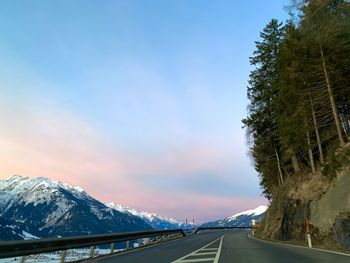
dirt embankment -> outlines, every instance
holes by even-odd
[[[313,244],[317,247],[339,250],[350,252],[350,159],[348,155],[350,151],[350,143],[347,147],[337,153],[338,158],[342,163],[338,168],[335,174],[331,179],[320,172],[305,174],[288,178],[285,184],[274,191],[272,202],[265,216],[265,220],[257,234],[262,238],[272,240],[276,240],[300,244],[306,244],[305,235],[305,219],[309,220]]]

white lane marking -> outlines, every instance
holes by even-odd
[[[222,242],[224,235],[222,235],[222,236],[211,242],[207,244],[201,248],[192,252],[192,253],[186,255],[172,262],[173,263],[181,263],[200,262],[209,261],[213,260],[213,263],[217,263],[220,256],[221,251]],[[209,249],[212,251],[216,250],[215,251],[216,256],[214,258],[210,258],[192,259],[185,259],[187,258],[195,256],[200,254],[202,250],[207,250]],[[206,248],[217,241],[220,240],[220,244],[218,248]]]
[[[276,245],[287,246],[293,247],[306,249],[311,250],[315,250],[329,253],[341,255],[350,257],[350,254],[348,254],[340,252],[333,251],[327,250],[316,248],[312,248],[301,246],[289,244],[282,243],[270,241],[259,239],[255,237],[253,237],[249,234],[248,233],[248,238],[256,240],[263,242],[264,242]]]
[[[206,248],[210,245],[214,243],[220,239],[222,237],[219,237],[219,238],[213,241],[208,244],[207,244],[203,247],[189,254],[184,256],[184,257],[181,258],[176,260],[177,261],[173,261],[173,263],[178,262],[179,262],[187,257],[189,257],[189,256],[198,252],[201,251],[201,250]],[[217,250],[216,248],[215,250]]]
[[[215,251],[213,250],[217,251],[217,248],[204,248],[200,250],[207,251]]]
[[[223,237],[222,235],[220,242],[219,249],[218,247],[218,252],[215,258],[213,263],[217,263],[219,260],[221,252],[223,240],[224,235]]]
[[[186,260],[186,259],[179,262],[183,263],[187,263],[198,262],[205,262],[214,260],[214,258],[203,258],[199,259],[190,259]]]
[[[216,255],[217,253],[217,251],[213,252],[198,252],[192,255],[195,256],[210,255]]]

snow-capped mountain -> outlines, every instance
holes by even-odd
[[[28,237],[47,237],[68,236],[107,233],[144,230],[153,228],[143,220],[136,216],[116,211],[90,196],[82,189],[78,187],[73,187],[61,182],[56,182],[46,178],[41,177],[33,179],[21,176],[13,176],[4,180],[0,180],[0,240],[24,239]]]
[[[140,218],[157,230],[170,229],[181,228],[185,229],[186,228],[193,228],[192,224],[188,223],[187,225],[183,222],[176,221],[175,219],[166,217],[160,216],[154,213],[144,212],[137,211],[136,209],[128,207],[113,203],[108,203],[107,206],[120,212],[128,214],[139,217]]]
[[[221,227],[242,226],[250,226],[253,219],[259,222],[263,219],[265,213],[268,208],[268,206],[262,205],[254,209],[249,210],[238,213],[221,220],[219,220],[202,224],[201,227],[215,227],[219,226]]]

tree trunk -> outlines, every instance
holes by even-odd
[[[324,56],[323,50],[321,44],[320,46],[320,50],[322,62],[323,69],[326,82],[330,100],[332,108],[333,114],[334,119],[338,135],[339,139],[340,146],[344,146],[345,144],[345,142],[343,138],[339,120],[338,112],[335,101],[332,87],[330,83],[330,81],[325,61]]]
[[[311,106],[313,120],[315,132],[317,140],[318,147],[319,151],[320,159],[320,163],[322,164],[324,163],[324,159],[322,146],[320,137],[318,127],[318,125],[314,108],[313,101],[311,94],[309,92],[309,98]]]
[[[309,131],[307,128],[306,133],[308,147],[309,159],[312,171],[312,173],[315,173],[315,167],[313,155],[312,150],[310,136]]]
[[[281,169],[279,156],[276,148],[275,147],[275,151],[277,162],[278,170],[280,178],[281,184],[285,183],[284,182],[284,181]]]
[[[281,185],[282,184],[280,180],[280,176],[277,176],[278,181],[278,185]]]
[[[349,123],[349,119],[347,115],[345,114],[341,114],[340,118],[342,123],[343,129],[344,127],[344,132],[346,136],[348,135],[350,130]]]
[[[345,124],[347,128],[348,131],[347,136],[349,136],[350,134],[350,119],[349,115],[344,115],[345,120]]]
[[[292,161],[293,169],[295,173],[299,173],[300,171],[300,167],[297,156],[296,155],[294,151],[290,148],[288,150],[289,155],[290,154]]]

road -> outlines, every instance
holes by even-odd
[[[237,263],[315,263],[350,263],[350,257],[344,255],[336,254],[305,248],[301,248],[266,242],[249,238],[247,231],[235,232],[237,231],[214,231],[212,232],[200,233],[196,235],[144,248],[119,255],[112,255],[94,259],[84,262],[95,263],[134,263],[138,262],[147,263],[167,263],[190,263],[199,262],[226,263],[230,262]]]

